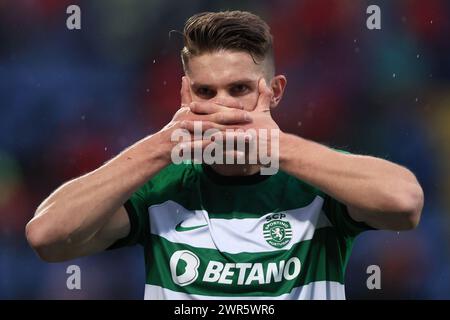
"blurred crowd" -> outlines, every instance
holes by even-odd
[[[61,183],[94,169],[137,140],[158,130],[167,123],[178,108],[182,70],[179,55],[183,40],[179,33],[188,17],[200,11],[248,10],[260,15],[268,22],[274,35],[277,72],[287,75],[288,85],[284,99],[273,115],[283,130],[335,147],[358,153],[378,156],[406,166],[416,174],[425,191],[425,207],[420,225],[416,230],[407,232],[368,232],[358,236],[347,272],[347,297],[354,299],[419,299],[450,299],[450,41],[450,2],[443,0],[356,1],[350,0],[215,1],[111,0],[81,1],[54,0],[0,1],[0,299],[85,298],[142,298],[145,278],[142,248],[136,247],[116,250],[64,263],[50,264],[40,261],[26,242],[23,229],[41,201]],[[72,264],[80,265],[82,272],[82,290],[69,291],[66,286],[66,268]],[[77,3],[81,9],[82,30],[67,30],[66,25],[66,7]],[[368,30],[366,9],[372,3],[381,7],[381,30]],[[381,290],[367,290],[368,265],[379,265],[381,270]]]

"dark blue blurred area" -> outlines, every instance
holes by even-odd
[[[182,72],[179,54],[182,44],[181,36],[170,30],[182,30],[185,20],[195,12],[231,9],[249,10],[262,16],[272,28],[278,72],[288,77],[286,97],[273,115],[282,129],[351,152],[378,156],[406,166],[416,174],[424,189],[426,201],[421,223],[416,230],[407,232],[368,231],[357,239],[347,272],[347,296],[352,299],[450,299],[450,40],[450,3],[444,0],[356,1],[351,0],[259,1],[212,1],[112,0],[78,1],[54,0],[0,1],[0,299],[97,299],[142,299],[144,284],[144,261],[141,247],[115,250],[65,263],[51,264],[40,261],[25,241],[24,229],[39,203],[60,184],[95,168],[137,140],[158,130],[170,120],[180,103],[178,96]],[[71,4],[79,4],[82,14],[82,29],[74,31],[66,29],[66,7]],[[371,4],[379,4],[382,14],[382,30],[366,29],[366,7]],[[82,290],[68,291],[66,268],[72,264],[80,265],[82,272]],[[368,290],[366,285],[368,265],[380,265],[382,273],[382,290]]]

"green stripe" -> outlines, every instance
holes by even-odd
[[[334,281],[344,284],[344,268],[349,251],[339,243],[335,230],[331,227],[317,229],[313,239],[298,243],[289,250],[280,250],[258,253],[248,253],[228,254],[212,249],[199,248],[179,243],[173,243],[157,235],[152,235],[151,242],[152,249],[149,257],[150,269],[147,273],[147,284],[157,285],[175,291],[201,295],[218,296],[276,296],[291,292],[293,288],[317,281]],[[236,285],[239,273],[236,269],[234,275],[227,278],[234,280],[232,285],[207,282],[202,282],[203,275],[210,260],[218,261],[224,263],[252,263],[259,262],[263,264],[264,276],[269,262],[287,261],[290,257],[298,257],[301,262],[301,270],[298,277],[289,281],[284,279],[280,282],[274,282],[266,284],[260,284],[256,281],[249,285]],[[196,254],[200,260],[199,275],[195,282],[189,285],[182,287],[174,283],[171,276],[169,262],[172,253],[178,250],[189,250]],[[250,268],[246,272],[246,279],[250,270]]]

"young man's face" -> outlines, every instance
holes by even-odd
[[[189,58],[187,75],[190,80],[192,101],[203,101],[208,100],[228,107],[241,108],[251,111],[256,105],[258,97],[258,80],[265,76],[264,69],[264,63],[256,65],[250,54],[243,52],[238,52],[222,50],[217,52],[203,54]]]

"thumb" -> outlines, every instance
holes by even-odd
[[[270,110],[270,105],[273,94],[272,90],[268,87],[264,78],[261,78],[258,83],[258,89],[259,93],[258,100],[256,106],[255,111],[262,111],[264,112]]]
[[[187,105],[192,102],[192,98],[190,92],[188,76],[183,76],[182,79],[182,84],[180,92],[181,98],[181,104],[182,106]]]

